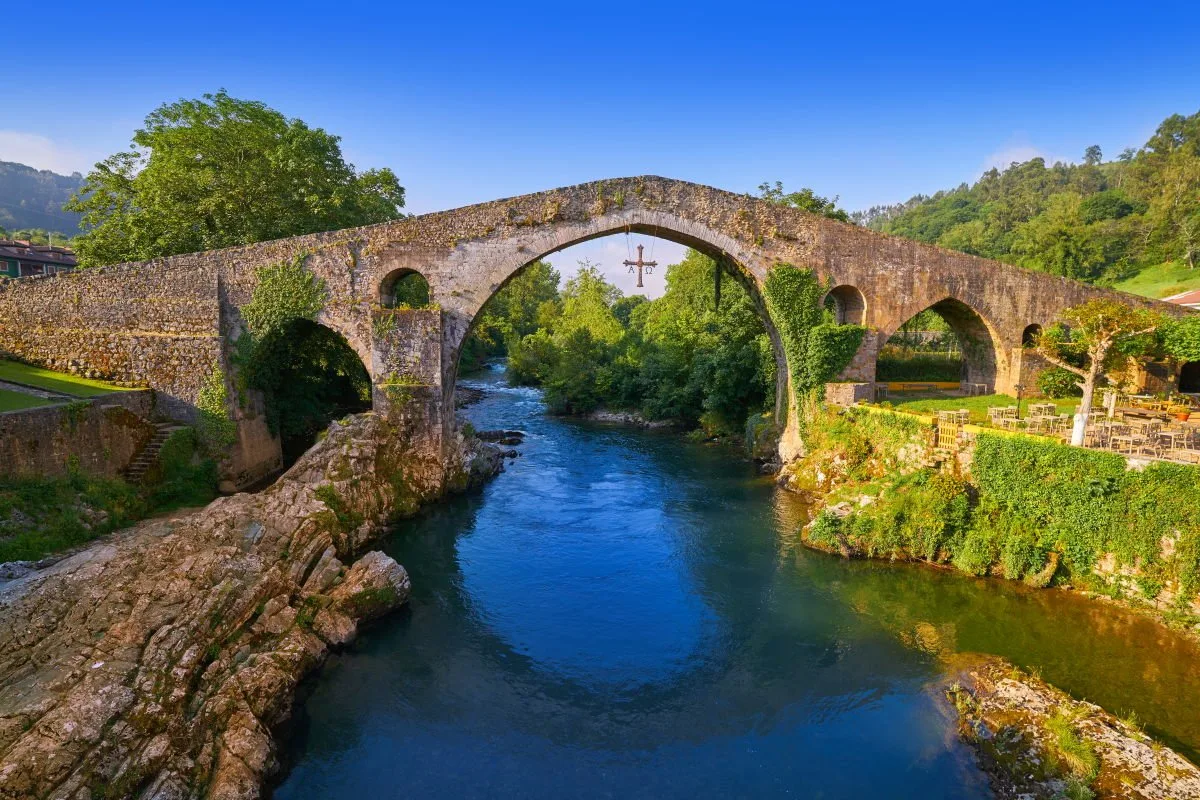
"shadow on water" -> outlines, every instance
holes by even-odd
[[[398,527],[384,548],[410,569],[415,590],[408,611],[367,630],[351,651],[333,658],[307,700],[290,756],[295,766],[275,794],[276,798],[391,797],[596,797],[797,796],[985,797],[986,784],[927,685],[955,651],[1003,654],[1073,692],[1120,711],[1133,709],[1153,730],[1189,746],[1200,737],[1178,693],[1199,696],[1192,645],[1142,619],[1052,592],[1033,592],[906,565],[851,563],[796,549],[790,537],[805,510],[726,450],[683,441],[676,436],[546,418],[536,392],[503,387],[494,375],[484,379],[490,394],[467,413],[478,428],[519,427],[528,433],[519,458],[480,494],[452,501]]]

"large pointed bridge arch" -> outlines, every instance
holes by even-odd
[[[412,429],[426,433],[432,453],[444,445],[453,430],[452,394],[458,353],[472,321],[486,300],[526,264],[571,244],[627,230],[668,238],[713,256],[761,302],[761,288],[769,271],[780,262],[814,270],[832,291],[834,307],[870,329],[842,380],[873,383],[877,352],[889,333],[915,311],[940,302],[984,323],[994,352],[988,364],[992,390],[1012,391],[1027,369],[1021,338],[1029,326],[1050,324],[1068,307],[1103,296],[1181,314],[1175,307],[871,231],[749,196],[677,180],[646,176],[591,182],[363,227],[149,261],[0,283],[0,350],[29,362],[152,387],[158,392],[160,411],[182,419],[195,419],[200,391],[215,370],[227,375],[230,397],[236,396],[234,340],[241,324],[240,308],[251,300],[262,267],[299,258],[323,281],[327,299],[317,320],[341,334],[364,359],[375,386],[375,406],[393,408],[400,397]],[[232,460],[237,477],[253,480],[267,434],[260,419],[233,402],[229,410],[243,431],[242,442]],[[401,279],[417,273],[431,305],[418,309],[395,308]]]

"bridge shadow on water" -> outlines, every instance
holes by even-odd
[[[1189,745],[1200,741],[1172,695],[1182,687],[1198,697],[1197,677],[1184,675],[1195,648],[1139,618],[1075,602],[1059,593],[1027,591],[908,565],[850,563],[795,548],[792,533],[805,511],[726,449],[683,441],[676,435],[546,418],[536,392],[503,387],[491,376],[486,399],[468,412],[478,428],[515,427],[528,431],[521,456],[479,495],[457,499],[398,526],[384,547],[412,573],[415,594],[407,611],[366,631],[352,650],[332,659],[306,701],[291,755],[293,767],[275,797],[598,797],[797,796],[983,797],[988,789],[929,685],[956,652],[979,651],[1004,655],[1070,690],[1123,712],[1125,700],[1153,728]]]

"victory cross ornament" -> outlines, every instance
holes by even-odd
[[[633,273],[636,266],[637,276],[637,288],[643,288],[643,268],[647,274],[652,273],[653,268],[658,265],[656,261],[643,261],[643,245],[639,244],[637,247],[638,256],[636,261],[626,260],[622,263],[629,267],[629,272]]]

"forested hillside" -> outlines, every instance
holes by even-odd
[[[1160,124],[1155,134],[1139,149],[1128,148],[1115,160],[1105,162],[1099,146],[1087,147],[1081,163],[1048,165],[1040,158],[988,171],[974,185],[965,185],[927,197],[919,195],[899,205],[877,207],[852,215],[855,222],[881,231],[1072,278],[1162,297],[1200,283],[1200,270],[1195,269],[1200,253],[1200,114],[1170,116]]]
[[[63,210],[63,205],[79,188],[83,180],[79,172],[68,176],[60,175],[47,170],[38,170],[20,163],[0,161],[0,228],[7,233],[32,229],[37,229],[74,236],[79,232],[79,214]]]

